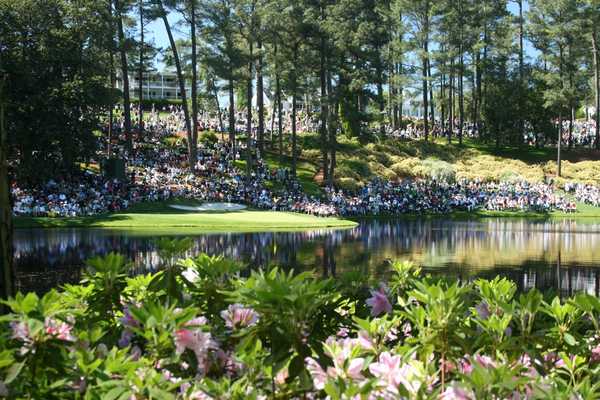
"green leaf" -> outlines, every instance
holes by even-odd
[[[290,378],[293,378],[299,376],[299,375],[304,368],[304,361],[301,356],[297,355],[291,360],[289,367],[289,374]]]
[[[22,369],[25,364],[25,362],[21,362],[19,363],[14,363],[8,370],[7,374],[5,378],[5,384],[9,384],[18,376]]]
[[[119,386],[114,388],[107,393],[103,396],[103,400],[114,400],[121,396],[125,391],[126,389],[123,387]]]
[[[565,341],[568,345],[572,346],[576,346],[577,344],[577,342],[575,338],[569,333],[565,333],[564,338]]]

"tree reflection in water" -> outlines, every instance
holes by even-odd
[[[253,269],[267,265],[277,265],[298,270],[313,269],[328,277],[335,277],[345,272],[356,271],[376,279],[384,279],[387,272],[387,260],[398,259],[415,261],[431,274],[443,274],[461,280],[470,280],[480,276],[492,277],[498,274],[509,277],[516,282],[521,290],[534,287],[544,290],[554,290],[564,294],[583,290],[598,295],[599,279],[597,267],[600,263],[600,223],[574,220],[538,221],[514,219],[489,219],[469,221],[456,221],[440,219],[421,220],[391,220],[365,221],[352,230],[318,230],[297,232],[230,233],[193,235],[195,245],[188,255],[204,252],[223,255],[243,262]],[[85,259],[91,256],[116,251],[124,254],[133,261],[133,273],[156,271],[161,265],[154,239],[163,235],[121,231],[68,229],[70,230],[17,230],[15,241],[15,260],[23,289],[45,290],[62,282],[78,280]]]

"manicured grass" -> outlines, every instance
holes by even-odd
[[[177,210],[169,207],[168,204],[195,204],[191,202],[178,201],[169,203],[151,203],[139,204],[126,211],[89,217],[61,218],[31,217],[15,217],[14,222],[16,228],[67,228],[71,227],[84,228],[161,229],[185,229],[189,232],[190,227],[198,231],[234,231],[238,232],[251,231],[280,230],[290,230],[334,227],[347,228],[355,226],[356,222],[334,218],[322,218],[296,213],[248,210],[233,212],[192,212]]]

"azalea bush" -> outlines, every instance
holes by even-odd
[[[204,255],[177,261],[176,254],[188,250],[185,241],[162,244],[169,257],[164,269],[154,274],[132,276],[128,262],[117,254],[91,259],[81,285],[68,285],[40,296],[31,292],[3,301],[10,312],[0,318],[0,397],[47,399],[468,399],[594,399],[600,397],[600,299],[583,293],[567,299],[551,298],[536,290],[518,294],[514,282],[499,278],[462,284],[424,275],[411,263],[391,263],[387,282],[370,282],[354,274],[327,281],[310,272],[296,273],[275,268],[250,272],[232,260]]]

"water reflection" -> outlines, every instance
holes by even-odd
[[[479,276],[492,277],[498,274],[509,277],[517,283],[520,289],[535,287],[545,290],[551,289],[566,294],[583,290],[593,294],[598,294],[599,278],[597,267],[600,263],[600,224],[596,222],[578,221],[540,221],[505,219],[489,219],[473,221],[432,220],[366,221],[351,230],[318,230],[299,232],[230,233],[194,235],[194,247],[190,253],[206,252],[210,254],[220,254],[242,261],[252,268],[274,263],[288,268],[319,270],[323,276],[334,276],[349,271],[357,271],[371,277],[382,277],[387,271],[387,260],[396,259],[411,260],[423,266],[426,271],[436,274],[444,274],[460,280],[469,280]],[[15,259],[22,287],[43,290],[60,282],[78,280],[80,268],[90,256],[117,251],[132,259],[136,273],[155,270],[161,265],[154,240],[162,234],[98,230],[38,230],[17,230],[15,241]]]

